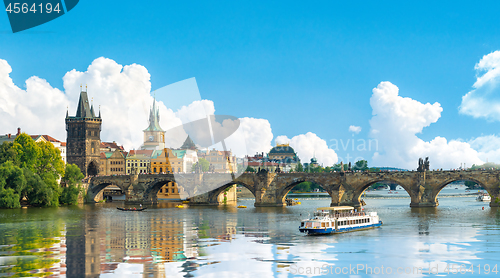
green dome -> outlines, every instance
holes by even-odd
[[[282,144],[284,145],[278,145],[270,150],[269,154],[291,154],[295,155],[295,153],[294,149],[287,144]]]

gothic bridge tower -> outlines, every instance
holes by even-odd
[[[65,122],[66,122],[67,140],[67,163],[76,164],[85,176],[95,176],[99,174],[100,158],[100,136],[102,120],[99,110],[99,117],[95,116],[93,105],[89,104],[87,93],[86,91],[81,90],[81,92],[76,114],[74,117],[69,117],[67,111]]]

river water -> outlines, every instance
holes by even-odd
[[[0,210],[0,276],[103,277],[289,277],[298,276],[311,277],[339,275],[353,277],[387,277],[467,276],[471,277],[500,275],[500,211],[476,200],[474,196],[466,195],[464,189],[445,188],[439,196],[440,205],[436,208],[409,208],[410,199],[404,191],[389,193],[385,191],[367,192],[365,210],[378,212],[383,222],[382,228],[328,236],[305,236],[298,231],[299,221],[309,216],[317,207],[328,206],[331,200],[320,195],[289,195],[300,200],[302,205],[282,208],[254,208],[252,199],[239,200],[237,205],[247,205],[246,209],[231,205],[216,207],[194,206],[176,209],[173,203],[161,203],[141,212],[121,212],[115,207],[121,203],[108,203],[55,208],[35,208],[12,210]]]

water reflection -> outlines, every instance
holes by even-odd
[[[175,208],[175,204],[161,204],[142,212],[128,212],[118,211],[113,204],[99,204],[68,208],[13,210],[0,210],[0,276],[27,276],[32,275],[60,277],[148,277],[241,276],[246,273],[268,277],[290,277],[299,269],[322,269],[322,273],[312,273],[306,276],[319,276],[328,271],[359,264],[366,266],[392,268],[394,272],[400,267],[420,268],[424,271],[435,265],[442,272],[448,263],[466,264],[487,263],[493,266],[500,251],[499,235],[500,213],[496,208],[484,208],[472,198],[446,198],[438,208],[409,208],[406,198],[388,200],[380,199],[367,199],[368,209],[378,211],[384,223],[383,228],[332,236],[312,237],[299,234],[297,224],[317,207],[329,205],[330,199],[304,199],[301,206],[278,208],[252,208],[253,200],[241,201],[248,209],[238,209],[234,206],[218,207],[190,207],[182,209]],[[407,277],[430,276],[422,273],[412,274]],[[372,276],[364,272],[357,274],[363,277]]]

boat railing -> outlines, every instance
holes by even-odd
[[[334,217],[351,217],[360,216],[364,216],[366,215],[365,212],[349,212],[347,213],[336,213],[335,212]]]

